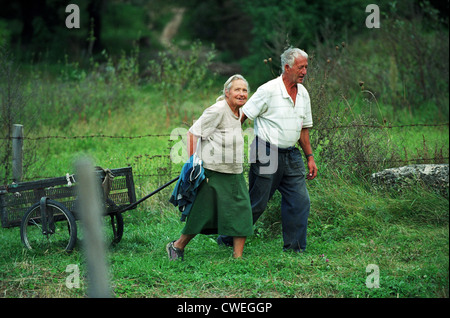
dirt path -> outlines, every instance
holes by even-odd
[[[165,46],[169,46],[170,45],[173,38],[177,33],[182,21],[184,15],[185,9],[186,8],[173,8],[174,15],[172,19],[165,27],[160,38],[160,42]]]

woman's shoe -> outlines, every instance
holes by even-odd
[[[180,249],[175,247],[174,244],[175,241],[172,241],[166,245],[166,250],[168,254],[169,260],[181,260],[181,262],[184,258],[184,252]]]

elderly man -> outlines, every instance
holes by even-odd
[[[317,170],[309,138],[309,128],[313,125],[309,95],[302,83],[307,72],[308,62],[308,55],[303,51],[297,48],[289,48],[281,56],[282,75],[262,85],[242,108],[244,115],[254,122],[254,126],[256,138],[252,144],[252,161],[249,173],[249,191],[253,216],[253,224],[261,216],[274,192],[278,190],[281,194],[281,210],[284,250],[292,250],[298,252],[304,251],[306,247],[306,239],[307,225],[310,208],[310,200],[306,185],[306,179],[313,180],[317,175]],[[218,243],[229,245],[231,241],[231,237],[219,236]],[[307,161],[307,174],[300,151],[296,146],[297,141],[302,149]]]

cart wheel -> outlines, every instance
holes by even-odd
[[[75,245],[77,238],[77,229],[75,219],[71,212],[63,205],[55,201],[48,199],[46,202],[46,209],[47,229],[46,233],[43,233],[41,213],[41,202],[35,204],[25,213],[20,226],[21,239],[26,248],[31,250],[42,251],[55,248],[71,252]]]
[[[109,214],[111,227],[111,230],[108,230],[108,240],[113,244],[119,243],[122,239],[124,226],[123,217],[121,213],[111,213],[113,214]]]

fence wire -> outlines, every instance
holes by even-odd
[[[36,144],[36,148],[41,148],[41,142],[48,140],[74,141],[78,140],[105,139],[114,139],[118,148],[110,151],[110,156],[98,164],[105,168],[117,168],[132,165],[137,187],[144,192],[178,175],[183,163],[174,163],[170,155],[171,149],[178,140],[173,140],[174,134],[162,133],[160,134],[128,135],[124,136],[97,134],[66,136],[62,135],[34,136],[24,136],[23,141]],[[403,158],[391,157],[381,158],[353,158],[363,163],[400,164],[441,163],[449,160],[448,145],[440,145],[440,153],[430,151],[424,155],[415,154],[414,156],[406,154]],[[437,124],[426,124],[378,125],[366,124],[338,125],[330,127],[321,127],[322,130],[341,130],[345,132],[354,128],[359,129],[364,128],[377,130],[406,129],[449,126],[449,122]],[[69,171],[47,171],[45,165],[40,173],[25,173],[22,181],[28,181],[58,177],[73,172]],[[78,146],[56,144],[45,144],[49,148],[56,146],[62,148],[65,153],[71,146],[75,151]],[[160,147],[152,152],[151,140],[161,138],[153,144],[160,144],[165,143],[164,147]],[[13,140],[12,136],[0,137],[0,140]],[[116,149],[124,149],[127,151],[121,153]],[[141,153],[143,149],[147,149],[146,153]],[[5,184],[5,177],[0,184]],[[124,141],[126,145],[119,144]],[[406,135],[402,132],[403,139]],[[2,163],[3,168],[7,165]]]
[[[119,136],[100,134],[92,134],[90,135],[62,136],[58,135],[41,136],[31,137],[25,136],[20,139],[27,140],[34,140],[57,139],[62,139],[66,140],[75,139],[106,138],[115,139],[130,139],[128,140],[136,139],[149,138],[170,137],[172,134],[151,134],[128,136]],[[433,124],[415,124],[393,125],[388,124],[384,125],[357,124],[347,125],[341,125],[329,127],[321,127],[322,130],[329,130],[353,128],[364,128],[387,129],[401,128],[424,127],[434,127],[449,126],[448,121],[447,123]],[[10,140],[15,139],[18,137],[6,136],[4,137],[0,137],[0,140]]]

